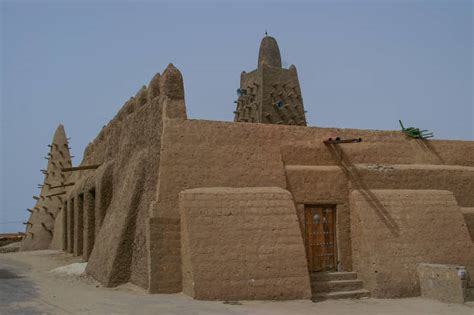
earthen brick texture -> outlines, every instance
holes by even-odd
[[[212,300],[290,299],[306,299],[310,297],[310,288],[303,243],[291,194],[287,191],[280,188],[200,188],[183,191],[180,194],[183,286],[183,292],[197,299]]]

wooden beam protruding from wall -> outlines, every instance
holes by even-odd
[[[60,170],[63,172],[67,172],[76,171],[92,169],[96,169],[101,166],[101,164],[98,164],[94,165],[88,165],[75,167],[63,168]]]

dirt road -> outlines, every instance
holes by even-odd
[[[55,268],[81,261],[64,253],[55,251],[38,251],[0,254],[0,314],[168,314],[172,315],[203,314],[246,314],[259,315],[298,314],[377,315],[393,315],[397,314],[410,315],[428,314],[433,315],[474,315],[474,303],[462,305],[447,304],[419,298],[401,299],[373,299],[328,301],[316,303],[309,301],[287,301],[283,302],[263,301],[244,301],[228,304],[221,302],[196,301],[183,294],[163,294],[151,295],[132,285],[127,285],[112,289],[103,287],[88,277],[52,272]]]

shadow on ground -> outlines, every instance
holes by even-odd
[[[28,269],[28,266],[8,259],[9,258],[2,257],[0,265],[0,314],[24,314],[28,315],[39,314],[44,314],[44,312],[38,312],[32,307],[28,306],[29,303],[33,303],[38,296],[38,289],[31,281],[21,275]]]

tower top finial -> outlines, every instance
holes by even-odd
[[[282,66],[281,57],[278,45],[276,41],[273,37],[267,35],[267,32],[266,35],[262,40],[260,45],[258,63],[259,69],[264,64],[271,67],[281,68]]]
[[[265,36],[268,36],[267,30],[265,28]]]

